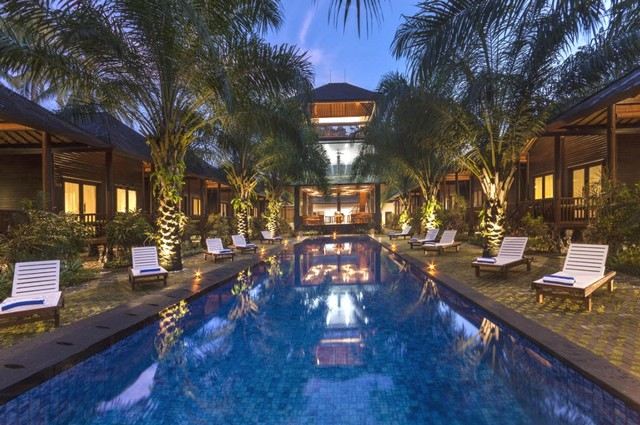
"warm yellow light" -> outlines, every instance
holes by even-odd
[[[260,250],[260,255],[263,256],[266,254],[266,250],[263,246]]]
[[[363,123],[369,121],[369,116],[365,115],[361,116],[357,116],[337,117],[325,117],[313,118],[312,121],[317,124],[333,124],[356,123]]]
[[[198,280],[201,279],[202,275],[200,270],[197,270],[194,275],[194,278]]]
[[[396,252],[397,248],[397,246],[394,242],[391,246],[391,250],[392,252]]]
[[[427,271],[430,272],[434,272],[436,269],[436,264],[433,262],[431,262],[431,263],[427,265]]]
[[[335,230],[332,235],[332,238],[335,240],[337,237],[337,233]]]

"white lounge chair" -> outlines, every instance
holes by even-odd
[[[412,226],[411,225],[405,224],[402,228],[401,232],[390,232],[388,235],[390,239],[401,238],[410,237],[411,235]]]
[[[37,314],[41,316],[52,315],[56,327],[60,325],[59,310],[64,304],[62,293],[59,288],[60,274],[60,260],[24,262],[15,264],[11,297],[6,298],[0,305],[0,319],[25,317]]]
[[[209,256],[213,257],[214,262],[216,262],[218,258],[224,259],[225,258],[229,258],[233,261],[235,253],[230,248],[224,248],[221,238],[207,238],[206,241],[207,250],[204,254],[205,261]]]
[[[436,242],[426,242],[422,244],[422,248],[426,256],[428,251],[433,251],[441,254],[445,252],[445,250],[453,248],[458,252],[459,250],[460,242],[455,242],[455,237],[457,233],[457,230],[445,230],[441,236],[440,241]]]
[[[572,297],[583,299],[587,310],[592,311],[592,294],[603,285],[607,284],[610,292],[614,291],[614,282],[615,272],[605,273],[605,266],[608,253],[608,245],[576,244],[571,244],[564,263],[562,271],[546,276],[533,282],[533,286],[536,291],[538,303],[543,303],[545,295],[553,296]]]
[[[500,272],[506,275],[509,269],[523,264],[527,266],[527,270],[531,271],[531,258],[523,257],[529,237],[505,237],[502,242],[500,249],[496,257],[479,257],[471,263],[474,268],[476,276],[480,276],[481,269],[488,271]]]
[[[147,247],[136,247],[132,248],[132,266],[129,271],[129,279],[132,290],[134,290],[136,281],[140,279],[154,278],[159,280],[163,280],[164,285],[167,285],[168,272],[164,268],[159,265],[158,259],[157,248],[154,246],[149,246]]]
[[[425,242],[435,242],[439,233],[439,229],[428,229],[423,239],[412,238],[408,241],[411,249],[422,246]]]
[[[283,238],[279,236],[274,236],[274,235],[271,231],[265,230],[260,232],[262,233],[261,234],[262,240],[268,243],[281,242],[283,241]]]
[[[252,243],[247,243],[245,237],[242,235],[232,235],[232,239],[233,245],[234,248],[240,250],[241,252],[250,251],[254,252],[254,254],[257,250],[257,245],[256,245]]]

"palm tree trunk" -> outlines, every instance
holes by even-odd
[[[506,182],[502,182],[497,179],[482,181],[483,186],[486,197],[483,210],[481,212],[481,221],[480,225],[482,234],[485,239],[487,254],[492,255],[496,254],[506,233],[505,227],[507,202],[508,186]]]
[[[185,173],[185,167],[184,158],[187,147],[181,141],[170,138],[161,138],[157,140],[150,140],[153,169],[152,179],[155,198],[157,203],[156,216],[156,233],[159,251],[159,258],[161,265],[169,271],[182,270],[181,246],[182,236],[186,221],[186,217],[180,210]]]
[[[438,228],[440,221],[437,214],[440,206],[436,196],[431,194],[425,201],[423,208],[422,215],[421,219],[424,230]]]
[[[265,216],[267,222],[266,225],[267,229],[273,234],[271,235],[276,235],[278,231],[280,216],[280,211],[282,206],[282,202],[277,198],[273,198],[268,200],[267,209]]]

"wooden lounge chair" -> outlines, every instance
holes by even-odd
[[[15,264],[11,297],[6,298],[0,305],[0,319],[17,319],[37,315],[39,320],[47,316],[52,316],[56,327],[60,324],[59,310],[64,304],[62,293],[59,288],[60,266],[60,260],[24,262]]]
[[[571,244],[565,260],[563,270],[555,274],[546,276],[533,282],[533,287],[536,291],[538,303],[543,303],[545,295],[577,298],[583,300],[585,306],[588,311],[592,311],[592,294],[603,285],[607,284],[610,292],[614,291],[614,282],[615,272],[605,273],[605,267],[608,251],[608,245],[575,244]]]
[[[247,243],[245,237],[242,235],[232,235],[232,240],[234,249],[236,249],[242,252],[251,252],[255,253],[257,250],[257,245],[251,243]]]
[[[388,235],[390,239],[402,238],[406,238],[411,236],[411,234],[412,226],[408,225],[405,224],[400,232],[390,232]]]
[[[214,262],[216,262],[218,258],[222,259],[229,258],[233,261],[235,253],[230,248],[224,248],[221,238],[207,238],[206,241],[207,250],[204,254],[205,261],[209,257],[213,258]]]
[[[129,271],[129,280],[132,290],[134,290],[136,281],[140,279],[152,279],[163,280],[164,286],[167,285],[168,272],[164,268],[159,265],[158,259],[157,248],[154,246],[150,246],[146,247],[136,247],[132,248],[132,266]]]
[[[409,243],[411,249],[414,249],[416,247],[421,247],[424,243],[429,242],[435,242],[439,233],[439,229],[428,229],[426,233],[424,238],[420,239],[414,238],[409,239],[408,243]]]
[[[506,277],[509,269],[521,265],[526,265],[527,271],[531,271],[531,258],[524,257],[524,253],[528,241],[528,237],[504,237],[499,251],[497,257],[480,257],[473,261],[471,266],[475,268],[475,275],[479,278],[481,270],[503,273]]]
[[[278,242],[282,243],[283,239],[282,237],[278,236],[274,236],[272,232],[267,230],[263,230],[265,231],[261,231],[261,236],[263,241],[267,243],[271,243]]]
[[[458,230],[445,230],[442,235],[439,242],[427,242],[423,243],[422,248],[426,256],[427,252],[436,252],[440,254],[444,253],[447,249],[455,249],[456,252],[459,252],[460,242],[456,242],[455,237]]]

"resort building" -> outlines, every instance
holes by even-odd
[[[381,221],[380,204],[380,182],[373,179],[361,180],[353,178],[352,167],[355,158],[359,155],[362,139],[362,131],[369,121],[375,109],[376,93],[347,83],[331,83],[315,88],[312,93],[311,116],[321,142],[330,161],[328,172],[329,187],[326,193],[317,187],[302,185],[294,186],[294,215],[293,220],[295,229],[314,229],[331,232],[345,233],[352,232],[357,228],[379,227]]]
[[[117,212],[140,211],[152,215],[154,201],[151,189],[151,156],[143,136],[108,114],[98,113],[82,118],[76,117],[73,123],[0,85],[0,159],[3,165],[0,174],[0,232],[6,231],[19,217],[26,201],[40,203],[49,211],[75,214],[82,221],[90,225],[93,237],[99,240],[104,237],[104,223]],[[230,214],[230,190],[221,172],[190,153],[187,159],[186,179],[183,191],[182,211],[194,220],[212,211],[226,215]]]

